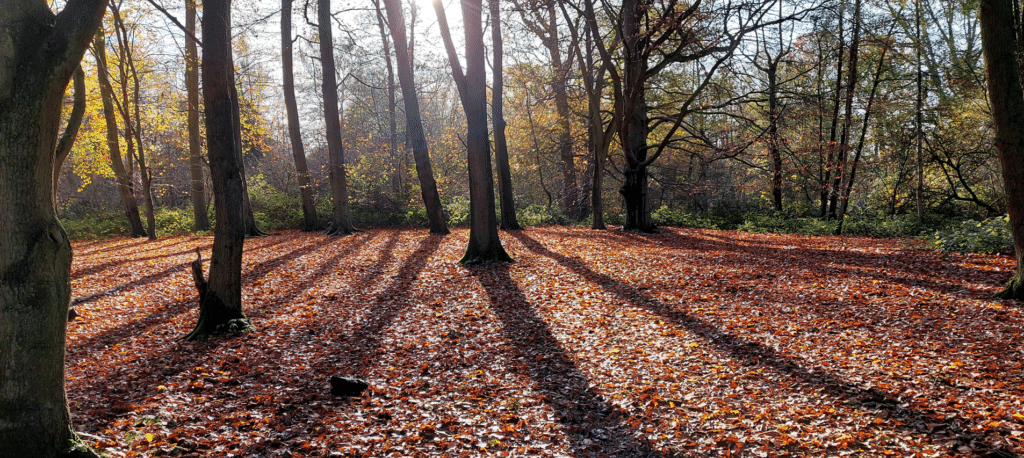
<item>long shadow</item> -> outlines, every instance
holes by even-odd
[[[752,259],[783,265],[788,260],[801,260],[814,257],[829,261],[819,267],[823,275],[842,277],[851,274],[864,276],[881,281],[950,294],[957,294],[947,283],[934,280],[944,280],[942,276],[935,274],[924,276],[933,281],[923,281],[912,276],[922,274],[919,270],[910,268],[906,262],[900,262],[901,258],[888,254],[879,254],[840,250],[832,250],[813,248],[783,249],[767,244],[752,247],[724,241],[726,237],[714,237],[723,241],[712,240],[684,235],[672,230],[664,230],[660,233],[647,235],[612,232],[605,234],[584,234],[581,238],[597,238],[615,240],[626,243],[640,243],[659,246],[675,250],[691,250],[707,253],[731,253],[739,258],[738,262],[748,263]],[[971,293],[980,296],[996,292],[977,288],[961,288]],[[993,277],[993,273],[978,271],[971,271],[971,275],[988,278]],[[868,266],[871,270],[862,270]]]
[[[159,307],[146,316],[141,318],[125,322],[85,339],[75,342],[75,347],[87,350],[95,348],[100,348],[116,341],[119,336],[130,331],[137,334],[142,334],[147,330],[166,322],[186,312],[188,307],[197,305],[198,297],[187,298]],[[182,272],[189,262],[170,267],[160,272],[130,283],[117,291],[136,287],[151,283],[175,273],[187,274]],[[311,244],[282,255],[268,262],[278,265],[282,263],[281,259],[301,255],[348,238],[333,238],[322,241],[318,244]],[[266,274],[267,263],[260,263],[255,267],[263,268],[258,275],[262,276]],[[80,299],[94,300],[105,293],[98,293]],[[246,272],[252,269],[252,267],[243,274],[243,283],[247,280]]]
[[[354,374],[364,375],[373,364],[373,358],[380,346],[384,331],[391,324],[393,320],[407,309],[409,304],[409,290],[426,265],[429,258],[438,248],[444,237],[435,235],[428,235],[420,243],[416,250],[405,259],[389,287],[378,294],[372,308],[366,315],[359,328],[354,331],[347,345],[351,350],[351,354],[343,355],[341,365],[350,368]]]
[[[117,294],[123,291],[130,290],[153,283],[171,275],[184,269],[190,265],[191,261],[185,261],[170,266],[161,271],[109,288],[105,290],[87,295],[74,298],[71,302],[72,306],[83,304],[93,301],[102,297]],[[277,242],[263,245],[245,250],[250,253],[254,251],[258,251],[283,242],[278,240]],[[243,282],[247,279],[243,271]],[[118,262],[114,264],[119,264],[124,262]],[[281,257],[288,256],[287,254]]]
[[[156,255],[139,258],[133,258],[130,260],[124,260],[110,261],[92,265],[86,268],[72,272],[71,279],[78,279],[87,276],[99,273],[109,268],[123,264],[127,262],[141,262],[150,261],[193,253],[195,249],[186,249],[181,251],[160,255]]]
[[[478,268],[470,270],[488,294],[491,308],[501,321],[503,334],[511,342],[515,352],[514,356],[525,370],[544,400],[555,412],[567,435],[575,457],[649,457],[662,456],[648,443],[638,441],[631,429],[622,420],[630,414],[607,402],[589,386],[589,379],[576,367],[575,363],[552,334],[546,323],[536,313],[530,303],[508,271],[508,266],[497,266],[489,268]]]
[[[337,244],[346,241],[352,241],[349,245],[319,265],[315,271],[304,277],[302,281],[296,283],[285,291],[282,295],[271,298],[263,303],[288,304],[306,290],[310,289],[313,285],[322,280],[324,276],[335,269],[338,262],[342,259],[370,243],[378,234],[374,232],[367,232],[365,236],[337,237],[330,237],[328,242],[324,247]],[[252,307],[252,313],[247,314],[252,317],[260,317],[266,307]],[[353,241],[353,237],[357,237],[359,240]]]
[[[885,412],[890,417],[899,420],[897,427],[922,434],[928,437],[931,432],[925,424],[949,425],[947,419],[928,411],[905,407],[897,401],[897,395],[875,388],[865,389],[830,372],[821,370],[811,371],[801,365],[799,360],[783,355],[771,347],[723,331],[716,326],[688,313],[676,309],[617,279],[591,270],[580,260],[551,251],[535,240],[520,232],[510,234],[535,254],[552,259],[563,267],[598,285],[630,306],[648,311],[704,340],[719,351],[749,366],[756,366],[795,380],[798,384],[833,396],[836,400],[859,405],[868,405]],[[965,445],[970,444],[977,450],[979,445],[992,457],[1009,457],[1015,455],[991,444],[985,437],[967,430],[960,430],[957,438]]]

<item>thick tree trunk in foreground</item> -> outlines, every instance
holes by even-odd
[[[647,202],[648,188],[647,139],[649,131],[646,95],[646,78],[648,67],[647,59],[642,52],[643,41],[640,32],[640,22],[644,15],[645,1],[627,0],[623,4],[621,21],[625,39],[623,48],[626,56],[624,65],[625,97],[633,103],[624,103],[624,109],[630,111],[623,114],[625,119],[620,127],[619,134],[625,155],[624,175],[620,193],[624,199],[625,215],[623,230],[636,231],[650,231],[654,230]]]
[[[292,40],[291,24],[292,14],[292,0],[282,0],[281,40],[282,46],[282,60],[283,86],[289,133],[296,170],[303,215],[303,223],[302,230],[308,232],[317,230],[319,224],[317,212],[313,200],[313,193],[302,139],[294,87]]]
[[[333,208],[332,223],[327,233],[331,235],[348,235],[355,232],[349,216],[347,181],[341,132],[337,88],[330,9],[331,0],[318,0],[317,4],[320,39],[319,45],[323,75],[322,86],[329,164],[329,175],[331,184]]]
[[[428,217],[431,234],[446,234],[450,232],[447,226],[432,170],[429,153],[422,122],[411,59],[406,39],[406,28],[400,2],[396,0],[383,0],[388,20],[388,25],[394,42],[399,81],[401,86],[406,115],[406,131],[407,143],[413,153],[423,201]]]
[[[231,49],[230,0],[207,0],[204,4],[202,31],[204,42],[202,65],[203,91],[207,124],[206,135],[216,214],[209,281],[200,291],[200,314],[196,326],[184,339],[194,341],[205,341],[211,334],[235,330],[251,330],[250,325],[242,309],[241,296],[241,269],[245,230],[243,216],[243,182],[240,159],[240,145],[236,140],[234,76]]]
[[[199,61],[196,42],[193,37],[196,32],[196,0],[186,0],[186,29],[191,35],[186,37],[186,55],[185,59],[186,67],[187,115],[191,193],[196,231],[209,231],[211,227],[207,212],[207,206],[200,148],[201,138],[199,127]]]
[[[1017,263],[1016,271],[1004,288],[995,297],[1009,299],[1024,299],[1024,90],[1021,85],[1020,69],[1016,52],[1018,48],[1011,0],[981,0],[979,14],[992,115],[996,128],[996,146],[999,153]]]
[[[109,78],[103,33],[100,29],[95,36],[94,51],[97,63],[97,70],[106,127],[106,135],[111,166],[118,184],[118,189],[129,225],[131,237],[143,237],[147,235],[142,223],[136,199],[132,188],[131,179],[125,166],[120,150],[117,125],[113,103],[113,92]]]
[[[521,230],[522,228],[518,222],[514,200],[506,136],[505,131],[506,125],[503,113],[503,46],[501,34],[501,24],[499,4],[499,0],[489,0],[493,49],[492,90],[492,121],[494,133],[495,157],[497,161],[497,169],[499,181],[499,198],[501,215],[500,226],[502,230]]]
[[[42,1],[4,1],[0,22],[0,458],[98,456],[79,441],[72,426],[64,388],[65,337],[70,296],[71,245],[55,214],[54,181],[55,153],[64,92],[98,26],[107,2],[102,0],[71,0],[56,17]]]

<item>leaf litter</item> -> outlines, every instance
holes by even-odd
[[[73,305],[82,316],[68,325],[67,390],[75,425],[90,445],[115,457],[166,456],[426,456],[676,457],[757,456],[1021,456],[1024,452],[1024,360],[1020,343],[1024,316],[1019,303],[988,299],[1013,272],[1012,257],[936,253],[904,240],[799,236],[672,228],[649,235],[566,227],[543,227],[500,234],[515,264],[466,269],[458,263],[469,232],[462,228],[443,238],[417,230],[379,229],[341,238],[292,231],[245,241],[243,304],[258,332],[214,338],[203,344],[178,342],[197,320],[197,301],[188,266],[197,247],[208,257],[211,237],[177,237],[152,242],[124,239],[76,242],[72,275]],[[331,396],[329,378],[334,375],[368,380],[368,395],[348,398]]]

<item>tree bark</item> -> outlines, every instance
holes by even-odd
[[[106,133],[109,155],[113,172],[118,183],[118,190],[120,194],[125,214],[128,220],[131,237],[143,237],[147,235],[142,223],[137,203],[134,194],[131,179],[125,166],[120,150],[116,117],[113,101],[113,92],[109,77],[105,49],[106,47],[102,29],[97,31],[94,43],[94,51],[97,63],[97,70],[106,127]]]
[[[388,20],[388,24],[394,44],[398,74],[406,115],[406,135],[408,147],[412,150],[416,166],[417,175],[420,185],[421,194],[427,214],[431,234],[446,234],[450,233],[443,211],[432,169],[428,147],[422,123],[421,114],[414,78],[413,65],[406,39],[406,27],[400,3],[396,0],[383,0]]]
[[[346,175],[343,146],[340,127],[340,120],[331,21],[330,0],[318,0],[318,18],[320,37],[319,45],[323,75],[322,86],[329,164],[329,173],[332,191],[333,211],[332,224],[328,231],[329,235],[351,235],[355,230],[350,221],[349,213]]]
[[[499,0],[489,0],[493,49],[492,88],[492,121],[494,133],[495,157],[497,161],[497,169],[499,181],[499,198],[501,215],[500,222],[500,228],[504,230],[522,230],[517,218],[511,176],[507,142],[505,133],[506,125],[503,113],[503,46],[501,32],[501,21]]]
[[[466,250],[460,262],[465,265],[483,265],[513,261],[504,249],[499,238],[495,208],[493,180],[488,137],[486,102],[486,82],[482,19],[482,0],[461,0],[466,46],[466,72],[460,93],[464,110],[467,117],[467,155],[470,196],[470,234]],[[458,82],[461,73],[457,59],[449,61]],[[439,10],[439,21],[443,13],[435,2],[435,10]],[[448,33],[444,25],[442,33]]]
[[[999,154],[1017,263],[1016,271],[996,298],[1024,300],[1024,90],[1021,85],[1021,75],[1017,52],[1019,43],[1016,34],[1011,0],[981,0],[979,15],[991,110],[996,130],[995,143]]]
[[[283,86],[289,134],[296,171],[303,215],[303,223],[302,230],[308,232],[317,230],[319,225],[317,211],[314,204],[312,186],[302,139],[294,85],[291,22],[292,18],[292,0],[282,0],[281,34]]]
[[[626,98],[634,103],[625,103],[624,107],[630,111],[624,114],[626,118],[620,127],[619,135],[625,154],[624,175],[620,193],[623,197],[626,215],[623,226],[624,230],[645,232],[654,230],[647,204],[648,179],[647,174],[647,139],[649,132],[646,98],[646,81],[648,62],[641,48],[643,44],[639,24],[647,5],[643,1],[625,0],[623,4],[621,18],[624,41],[624,73]]]
[[[216,215],[209,281],[201,293],[199,318],[195,327],[184,339],[192,341],[204,341],[212,334],[233,330],[243,331],[253,329],[242,309],[241,290],[241,269],[245,232],[243,216],[243,179],[241,174],[240,149],[236,134],[237,113],[234,86],[234,74],[231,45],[231,31],[230,0],[207,0],[204,4],[202,31],[204,42],[202,65],[204,111],[207,122],[206,136]]]
[[[186,37],[186,53],[185,57],[186,71],[185,79],[187,96],[187,117],[191,190],[195,227],[195,231],[207,231],[211,228],[208,216],[200,146],[201,138],[199,127],[199,61],[196,41],[194,37],[196,30],[196,0],[186,0],[186,29],[188,33]]]
[[[861,25],[861,0],[855,0],[853,18],[853,35],[851,41],[849,53],[849,66],[844,105],[844,116],[837,154],[835,173],[833,177],[829,205],[829,212],[830,217],[838,219],[838,202],[843,195],[842,185],[848,166],[847,161],[850,150],[850,132],[852,124],[853,109],[852,105],[858,82],[859,70],[858,65]]]
[[[70,0],[56,16],[41,1],[5,1],[0,19],[0,458],[87,456],[98,456],[82,444],[73,430],[64,387],[65,340],[70,294],[71,245],[55,213],[54,182],[55,154],[64,92],[98,27],[106,5],[105,0]]]
[[[403,207],[408,200],[404,187],[405,180],[403,179],[404,171],[403,164],[399,157],[397,149],[397,99],[394,67],[391,56],[391,42],[388,35],[389,31],[384,19],[384,13],[378,0],[374,0],[378,26],[382,41],[385,64],[387,75],[388,117],[388,148],[393,170],[390,178],[392,191]]]

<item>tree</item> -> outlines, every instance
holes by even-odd
[[[329,173],[331,185],[333,206],[332,224],[328,231],[329,235],[351,235],[355,230],[350,221],[349,213],[347,183],[338,104],[337,81],[333,45],[330,0],[317,0],[317,11],[319,34],[319,45],[323,75],[322,82],[322,89],[328,149]]]
[[[485,57],[482,21],[482,0],[461,0],[466,46],[466,72],[464,76],[459,61],[454,51],[444,11],[439,1],[435,0],[434,7],[439,19],[439,25],[449,56],[449,60],[467,119],[467,135],[466,140],[470,198],[470,235],[466,250],[460,262],[466,265],[484,265],[497,262],[513,262],[502,246],[498,231],[487,127]]]
[[[319,226],[317,212],[314,204],[309,172],[302,140],[294,84],[291,23],[292,15],[292,0],[282,0],[281,25],[282,69],[282,78],[289,133],[298,182],[303,215],[303,231],[314,231]]]
[[[73,430],[64,387],[65,332],[70,298],[71,245],[55,211],[53,179],[58,128],[64,91],[98,28],[106,5],[106,0],[69,0],[57,15],[40,0],[5,1],[0,23],[0,112],[0,288],[0,458],[98,456],[82,444]]]
[[[559,118],[557,140],[562,177],[563,209],[565,214],[574,219],[580,218],[582,213],[579,203],[570,118],[570,108],[567,90],[568,80],[567,74],[570,67],[571,58],[563,62],[557,17],[554,0],[528,0],[529,7],[520,6],[516,1],[523,22],[541,41],[548,52],[551,60],[552,82],[552,89]]]
[[[447,226],[432,169],[426,138],[423,127],[419,102],[414,79],[412,59],[407,45],[405,20],[398,0],[383,0],[388,20],[388,26],[393,38],[399,79],[406,115],[406,132],[407,142],[413,153],[422,196],[427,213],[431,234],[446,234],[450,232]]]
[[[981,36],[987,76],[992,117],[996,128],[996,146],[999,153],[1017,263],[1015,273],[996,297],[1007,299],[1024,299],[1024,90],[1021,85],[1021,76],[1018,52],[1022,44],[1018,41],[1012,0],[980,0],[980,10]]]
[[[230,0],[207,0],[204,4],[202,31],[205,43],[203,48],[202,67],[204,110],[207,123],[206,136],[216,218],[209,281],[203,278],[201,258],[192,264],[193,275],[200,297],[200,312],[196,327],[183,339],[193,341],[204,341],[212,334],[231,331],[247,331],[253,329],[242,309],[241,292],[241,273],[242,255],[246,230],[243,217],[243,201],[244,181],[241,171],[241,155],[237,132],[237,105],[231,44],[231,11]]]
[[[186,74],[185,78],[187,97],[187,128],[191,185],[191,198],[196,231],[205,231],[210,229],[210,224],[207,214],[207,206],[202,168],[202,162],[200,146],[201,136],[199,125],[199,60],[197,51],[196,28],[196,0],[186,0],[186,51],[185,58]]]
[[[114,97],[108,69],[106,54],[106,46],[102,29],[99,29],[94,40],[93,50],[97,64],[98,77],[106,126],[107,145],[112,169],[115,175],[125,214],[128,219],[131,237],[143,237],[147,235],[142,223],[131,180],[120,151],[117,120],[113,101]],[[129,157],[129,162],[133,159]]]
[[[501,20],[498,0],[489,0],[493,49],[492,88],[492,122],[494,129],[494,142],[499,182],[499,198],[501,214],[500,227],[505,230],[518,230],[522,229],[517,219],[505,131],[506,125],[503,112],[503,46],[501,34]]]
[[[118,106],[124,125],[124,135],[129,161],[135,160],[139,166],[147,223],[148,240],[157,240],[155,223],[154,204],[152,196],[152,172],[148,165],[144,145],[142,141],[142,127],[139,73],[136,67],[133,49],[133,43],[129,36],[129,31],[122,17],[117,2],[109,4],[114,21],[114,34],[118,44],[118,60],[117,65],[119,85],[121,90],[121,101]]]

